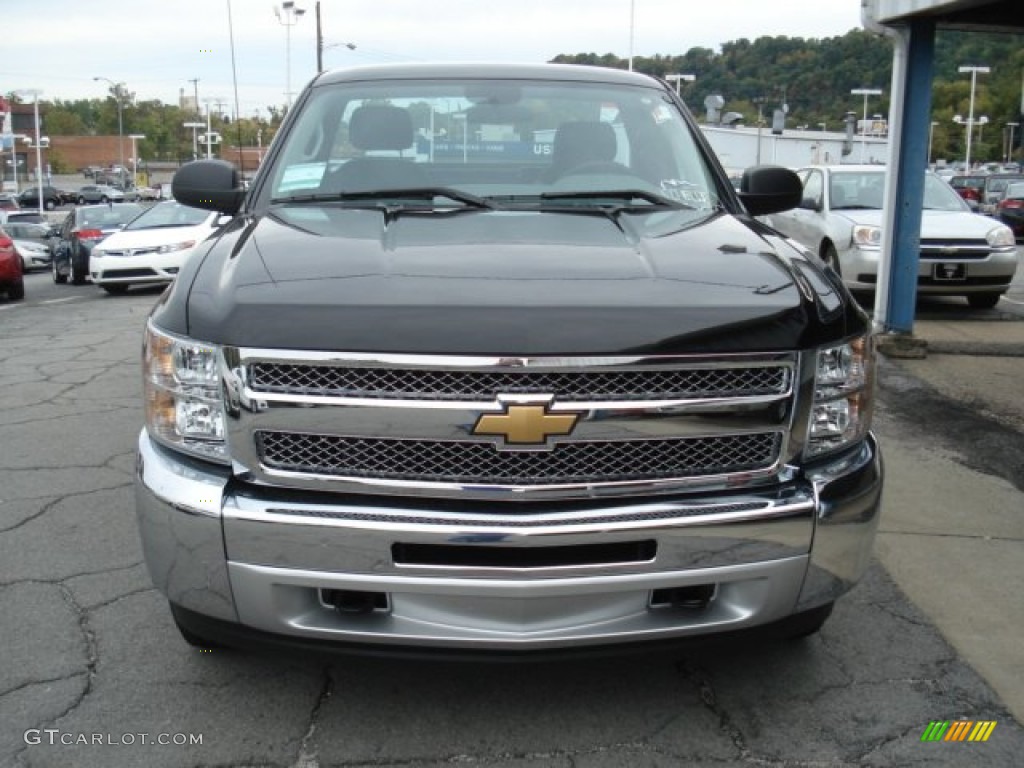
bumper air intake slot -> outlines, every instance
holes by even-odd
[[[656,558],[657,544],[653,539],[640,541],[568,546],[526,547],[513,547],[466,545],[441,545],[398,543],[392,544],[392,554],[395,565],[404,566],[484,568],[514,568],[519,569],[606,565],[651,562]]]
[[[650,604],[651,608],[671,608],[689,611],[701,611],[708,607],[715,596],[716,584],[703,584],[699,585],[652,590]]]
[[[350,615],[366,614],[390,610],[387,593],[352,590],[345,590],[323,589],[320,594],[321,602],[326,606],[334,609],[340,613]]]

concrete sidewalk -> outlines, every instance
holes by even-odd
[[[881,356],[876,424],[887,465],[886,489],[876,551],[881,563],[912,601],[934,622],[945,637],[1000,695],[1018,720],[1024,723],[1024,658],[1020,640],[1024,627],[1024,319],[1005,314],[994,320],[921,321],[915,324],[914,335],[928,351],[922,360]]]

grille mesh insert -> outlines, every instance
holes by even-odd
[[[790,368],[780,365],[721,368],[641,369],[608,371],[446,370],[406,368],[386,368],[258,362],[249,367],[250,384],[254,391],[281,394],[417,400],[492,400],[500,393],[540,393],[553,395],[559,402],[574,401],[646,400],[713,398],[718,399],[785,395],[790,388]]]
[[[519,485],[639,481],[737,473],[769,468],[780,453],[781,433],[773,432],[706,437],[609,441],[584,441],[558,444],[552,451],[499,451],[488,442],[353,437],[259,430],[255,436],[260,459],[272,469],[301,473],[345,477],[470,484],[515,484]]]

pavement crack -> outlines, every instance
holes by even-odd
[[[0,698],[11,695],[25,689],[38,685],[42,685],[60,682],[80,677],[87,673],[82,672],[77,672],[50,678],[34,679],[8,689],[0,690]]]
[[[322,710],[328,702],[333,692],[333,681],[330,666],[324,668],[324,682],[311,712],[307,730],[300,743],[298,754],[291,768],[319,768],[318,752],[314,744],[314,739]]]
[[[727,736],[739,753],[740,759],[746,762],[751,758],[751,753],[740,730],[735,724],[727,711],[719,703],[708,673],[698,665],[693,665],[686,661],[682,661],[677,664],[677,669],[682,678],[696,687],[703,704],[718,720],[720,730]]]

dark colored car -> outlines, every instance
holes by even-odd
[[[248,190],[233,165],[214,159],[186,164],[174,175],[173,194],[180,203],[236,216],[195,250],[148,318],[144,346],[145,425],[139,436],[135,503],[150,574],[188,642],[257,639],[307,645],[524,653],[683,638],[781,624],[798,636],[815,631],[868,565],[880,508],[882,460],[870,427],[874,359],[870,319],[821,260],[753,218],[799,204],[800,179],[784,167],[749,167],[735,190],[673,86],[654,78],[617,69],[563,65],[402,64],[334,71],[317,77],[300,95]]]
[[[1024,238],[1024,179],[1009,183],[1004,190],[1002,198],[996,205],[996,216],[1013,231],[1017,240]]]
[[[43,186],[43,207],[47,210],[53,210],[66,202],[68,198],[66,193],[51,186]],[[39,188],[36,186],[31,186],[23,190],[18,197],[19,203],[22,208],[39,208]]]
[[[13,240],[4,230],[0,228],[0,294],[6,294],[10,300],[20,300],[24,298],[24,286],[23,271],[21,263],[21,257],[17,251]]]
[[[981,192],[984,185],[985,175],[959,175],[951,178],[948,183],[968,204],[971,209],[977,211],[980,205],[981,199]]]
[[[992,174],[986,176],[980,193],[979,212],[991,216],[995,216],[997,207],[1009,183],[1024,181],[1024,176],[1017,174]]]
[[[116,203],[107,205],[80,206],[69,212],[60,227],[58,238],[54,245],[52,272],[54,282],[61,284],[69,280],[76,285],[85,283],[89,273],[89,260],[92,248],[110,234],[117,231],[142,212],[143,208],[136,203]]]

